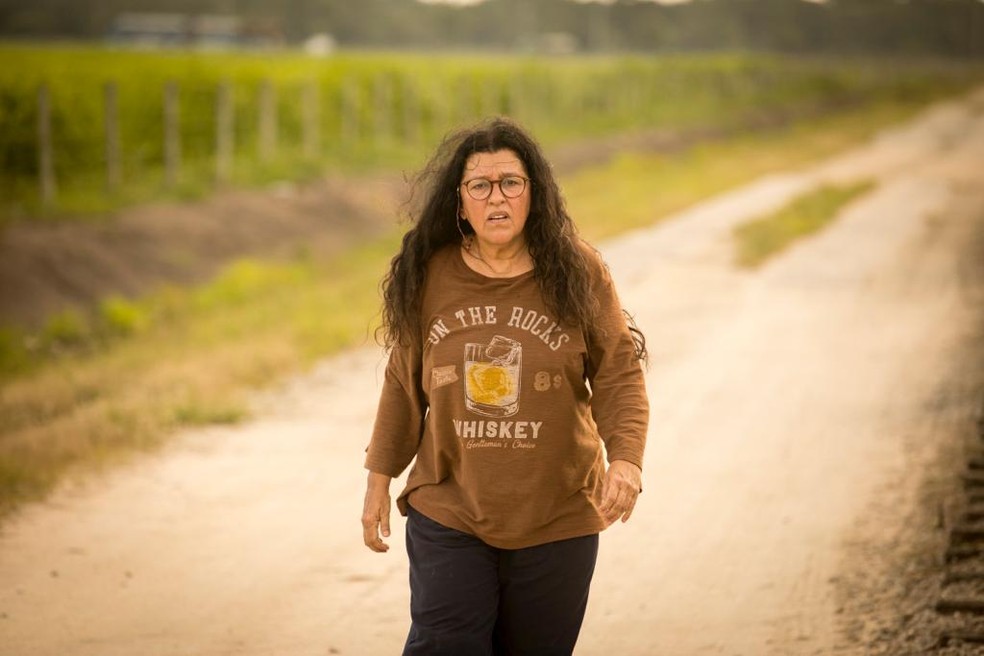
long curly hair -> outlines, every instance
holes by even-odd
[[[589,332],[598,308],[592,294],[575,224],[566,211],[565,204],[549,164],[537,142],[514,121],[500,116],[447,135],[428,163],[412,181],[411,192],[406,208],[412,226],[403,237],[401,249],[391,261],[389,270],[382,282],[383,302],[381,340],[388,348],[396,344],[418,344],[421,339],[421,304],[427,264],[433,254],[449,244],[458,244],[473,231],[467,222],[459,220],[459,187],[467,160],[475,153],[490,153],[505,149],[514,151],[525,166],[531,188],[531,204],[524,230],[527,245],[534,263],[534,276],[545,303],[561,325]],[[645,358],[644,339],[629,317],[640,360]]]

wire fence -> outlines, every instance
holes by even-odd
[[[20,117],[7,116],[7,147],[18,151],[0,159],[6,184],[15,190],[11,197],[35,195],[43,208],[56,208],[65,187],[114,198],[130,186],[150,185],[173,191],[187,184],[217,186],[273,175],[294,176],[300,168],[330,161],[370,163],[390,155],[419,151],[425,143],[432,143],[454,126],[491,115],[507,115],[536,122],[551,116],[575,116],[584,125],[593,118],[603,122],[619,111],[640,120],[645,114],[638,82],[622,85],[617,77],[593,82],[610,90],[601,97],[569,85],[566,89],[553,88],[559,81],[541,73],[510,80],[480,80],[467,75],[437,80],[386,73],[333,80],[278,81],[268,77],[252,83],[223,80],[204,84],[197,80],[168,79],[153,87],[110,81],[88,87],[40,82],[29,105],[18,99]],[[35,124],[29,136],[26,123]],[[24,194],[33,185],[35,194]]]
[[[172,74],[164,64],[137,63],[108,80],[95,59],[68,75],[49,63],[23,79],[0,75],[0,187],[7,216],[106,206],[168,193],[195,193],[219,187],[315,174],[329,164],[376,166],[386,162],[400,164],[419,157],[453,127],[490,115],[514,116],[547,139],[654,127],[738,124],[753,114],[861,99],[887,93],[919,92],[940,85],[940,71],[862,66],[848,62],[801,61],[760,56],[723,56],[562,60],[482,59],[437,65],[433,61],[392,59],[354,60],[318,69],[300,70],[288,60],[264,71],[243,68],[241,61],[203,67],[200,59],[182,74]],[[947,68],[954,84],[961,77]]]

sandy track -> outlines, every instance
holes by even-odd
[[[968,365],[980,350],[984,238],[984,92],[964,102],[940,104],[909,125],[885,133],[870,145],[801,172],[767,178],[700,205],[656,227],[603,245],[627,305],[649,336],[653,359],[649,378],[653,417],[643,495],[631,523],[607,531],[578,654],[663,655],[860,654],[864,631],[850,628],[859,600],[846,601],[844,583],[860,570],[887,577],[892,545],[915,502],[926,465],[959,441],[984,384],[981,368]],[[246,426],[189,433],[162,453],[82,485],[67,486],[46,503],[27,508],[0,533],[0,653],[20,655],[398,654],[409,621],[401,520],[396,523],[390,554],[371,554],[361,544],[362,453],[370,429],[383,363],[380,352],[360,349],[323,363],[313,373],[259,399],[262,417]],[[740,272],[731,267],[730,227],[824,181],[871,178],[880,183],[821,235],[800,244],[756,273]],[[898,508],[898,513],[869,514],[874,506]],[[868,607],[866,618],[894,611]]]

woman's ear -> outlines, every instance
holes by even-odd
[[[460,194],[460,190],[457,191],[458,196],[457,203],[457,216],[459,220],[467,222],[467,218],[463,211],[463,207],[461,201]]]

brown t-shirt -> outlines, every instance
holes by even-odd
[[[640,364],[609,273],[597,252],[584,243],[582,250],[600,313],[590,333],[559,325],[544,304],[533,271],[509,278],[489,278],[467,267],[457,244],[434,253],[428,266],[422,302],[422,347],[395,346],[390,354],[374,428],[365,463],[368,470],[396,477],[417,457],[397,505],[405,516],[408,504],[438,523],[476,536],[494,547],[514,549],[600,532],[607,525],[599,513],[604,472],[602,441],[609,460],[624,459],[641,467],[648,422],[648,403]]]

